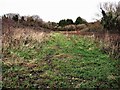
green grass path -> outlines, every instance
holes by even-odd
[[[92,39],[85,37],[71,36],[67,37],[61,34],[55,33],[45,41],[41,43],[35,42],[31,42],[27,45],[19,45],[18,44],[19,48],[15,48],[15,47],[8,49],[9,55],[9,57],[5,60],[3,60],[3,85],[4,87],[17,88],[33,87],[42,88],[56,87],[61,88],[119,88],[119,82],[120,78],[119,73],[119,64],[118,60],[114,60],[110,59],[108,55],[102,53],[98,45]]]

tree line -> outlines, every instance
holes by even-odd
[[[41,18],[37,15],[29,16],[24,17],[26,16],[21,16],[18,14],[6,14],[2,16],[4,17],[3,18],[9,19],[7,18],[9,18],[15,21],[16,22],[20,21],[21,22],[28,21],[30,24],[30,22],[39,21],[40,22],[44,20],[40,19]],[[76,20],[74,23],[72,19],[63,19],[61,20],[57,23],[58,25],[63,27],[64,26],[72,24],[79,25],[77,24],[81,24],[85,23],[83,24],[87,23],[87,21],[79,16],[79,18],[78,16]],[[49,21],[49,23],[50,23],[50,22]],[[55,22],[54,21],[54,23],[55,23]]]
[[[72,19],[64,19],[59,21],[58,25],[63,27],[67,25],[73,24],[78,25],[79,24],[83,24],[87,23],[87,21],[79,16],[79,18],[78,16],[75,22],[74,23]]]
[[[6,14],[2,16],[3,21],[4,20],[8,19],[12,20],[18,24],[18,23],[23,25],[26,26],[42,27],[46,28],[51,29],[55,28],[56,29],[55,27],[59,27],[60,26],[61,28],[66,26],[69,25],[73,25],[84,24],[89,23],[84,19],[80,17],[80,16],[76,18],[75,22],[74,23],[72,19],[63,19],[58,22],[59,23],[53,22],[44,22],[38,15],[28,16],[21,16],[18,14]],[[102,25],[104,30],[111,32],[119,32],[120,34],[120,2],[116,3],[111,3],[105,2],[107,3],[100,4],[100,6],[102,17],[99,21],[101,22],[101,26]]]

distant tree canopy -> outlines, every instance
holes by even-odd
[[[103,11],[101,11],[103,18],[102,16],[101,23],[106,30],[110,32],[116,32],[116,31],[120,33],[120,1],[118,4],[108,3],[107,2],[105,3],[100,7],[102,7],[101,10]]]
[[[8,16],[4,15],[3,14],[2,19],[7,19],[7,17]]]
[[[20,16],[19,14],[9,13],[7,15],[6,13],[3,17],[2,15],[2,18],[7,21],[7,19],[14,23],[17,23],[15,24],[21,26],[25,26],[30,27],[28,26],[33,27],[41,27],[53,30],[54,29],[59,29],[57,28],[65,29],[66,28],[68,30],[75,30],[77,24],[82,24],[86,23],[86,20],[85,20],[80,17],[77,18],[75,22],[74,23],[72,19],[63,19],[58,22],[60,23],[52,22],[46,22],[41,19],[38,15],[28,16]],[[59,27],[60,26],[62,27]]]
[[[15,17],[14,15],[12,19],[17,22],[19,19],[18,15],[15,15]]]
[[[58,25],[63,27],[63,26],[67,25],[65,18],[64,20],[60,20],[58,24]]]
[[[64,26],[68,25],[73,24],[73,20],[71,19],[66,19],[68,20],[62,19],[64,20],[60,20],[58,24],[58,25],[63,27]]]
[[[67,19],[66,22],[67,25],[73,24],[73,20],[71,19]]]
[[[22,16],[21,19],[21,21],[25,21],[24,16]]]
[[[21,25],[25,24],[26,21],[24,16],[21,16],[20,21],[19,19],[19,23],[23,24]]]
[[[34,20],[32,16],[28,17],[27,18],[28,23],[29,22],[33,22]]]
[[[64,19],[59,21],[58,25],[63,27],[67,25],[76,24],[76,25],[80,24],[84,24],[88,22],[80,17],[78,17],[74,23],[72,19]]]
[[[78,24],[84,24],[88,22],[80,17],[78,17],[75,22],[76,26]]]

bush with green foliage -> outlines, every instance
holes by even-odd
[[[66,25],[67,25],[65,18],[64,20],[60,20],[58,24],[60,25],[58,26],[62,26],[62,27]]]
[[[76,24],[76,25],[80,24],[84,24],[88,22],[87,21],[80,17],[78,17],[74,23],[72,19],[65,19],[67,20],[64,19],[59,21],[58,25],[63,27],[67,25]]]
[[[67,25],[74,24],[73,20],[71,19],[66,19],[68,20],[62,19],[64,20],[60,20],[58,24],[58,25],[63,27]]]
[[[108,3],[104,3],[103,7],[104,5],[103,9],[104,7],[105,11],[102,9],[102,14],[103,16],[101,20],[101,23],[106,30],[110,32],[120,32],[120,17],[119,19],[120,15],[120,8],[119,4]]]
[[[101,21],[102,24],[104,28],[111,32],[116,32],[116,31],[120,32],[120,28],[119,30],[120,26],[120,21],[118,19],[117,21],[117,16],[114,16],[110,11],[105,18],[104,16]]]
[[[67,19],[66,21],[67,25],[73,24],[73,20],[71,19]]]
[[[80,17],[78,17],[75,22],[76,26],[78,24],[84,24],[88,22]]]
[[[58,25],[63,27],[67,25],[74,24],[73,20],[71,19],[66,19],[68,20],[62,19],[64,20],[60,20],[58,24]]]

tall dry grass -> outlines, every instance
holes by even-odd
[[[114,33],[102,32],[84,32],[78,31],[80,32],[76,31],[63,31],[65,32],[60,32],[62,33],[68,35],[66,36],[73,35],[77,35],[88,36],[86,37],[94,39],[98,46],[98,48],[99,46],[102,52],[107,54],[111,57],[115,59],[120,59],[120,34],[118,33],[114,34],[116,33],[112,34]]]
[[[105,53],[106,53],[111,57],[115,59],[120,59],[120,35],[118,34],[112,34],[106,33],[104,39],[102,41],[102,46],[101,50]]]
[[[85,32],[80,34],[84,36],[89,36],[89,37],[94,39],[96,43],[101,50],[102,52],[107,54],[112,58],[116,59],[120,59],[120,34],[118,33],[115,34],[106,32],[99,33],[97,32],[86,32],[88,33]]]
[[[28,46],[33,44],[34,43],[42,43],[40,42],[44,41],[45,38],[48,37],[50,32],[45,32],[41,30],[37,30],[30,28],[19,28],[9,27],[5,27],[3,28],[2,41],[2,52],[5,58],[8,54],[9,56],[8,50],[12,48],[12,49],[15,48],[19,48],[24,45]]]

